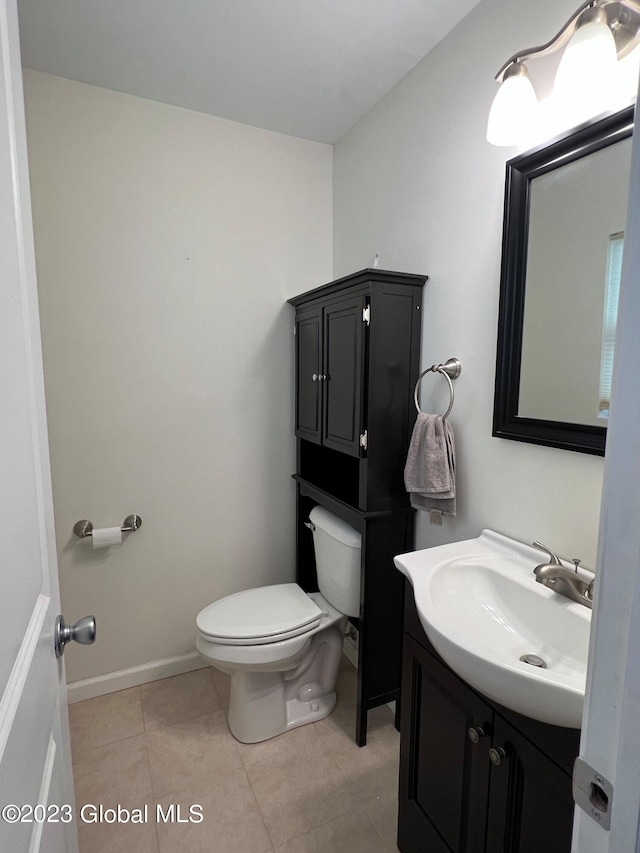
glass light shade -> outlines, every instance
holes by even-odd
[[[494,99],[489,116],[487,130],[487,139],[491,144],[499,146],[509,146],[520,145],[522,141],[530,137],[535,120],[537,105],[537,100],[533,87],[526,71],[505,77]]]
[[[612,105],[613,109],[620,109],[635,101],[638,93],[638,84],[640,73],[640,46],[634,48],[628,55],[618,61],[616,71],[614,89],[614,99]]]
[[[607,109],[610,103],[616,68],[617,54],[614,38],[609,26],[603,21],[593,20],[578,27],[571,39],[560,62],[556,76],[553,96],[559,110],[576,123],[591,117]]]

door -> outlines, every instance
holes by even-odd
[[[0,627],[0,787],[0,850],[15,853],[73,853],[78,850],[75,825],[72,821],[73,795],[63,663],[54,656],[53,627],[59,611],[59,601],[38,317],[16,1],[0,0],[0,394],[0,544],[2,603]]]
[[[540,750],[496,714],[494,722],[493,747],[487,834],[487,850],[493,853],[539,853],[545,851],[556,853],[570,853],[574,807],[572,794],[571,777],[563,771]]]
[[[640,524],[640,484],[637,465],[640,454],[640,303],[640,135],[634,130],[631,174],[617,328],[598,545],[597,568],[580,755],[595,771],[613,783],[614,793],[610,831],[604,831],[588,812],[577,808],[572,850],[576,853],[634,853],[640,848],[640,731],[639,720],[640,672],[637,655],[640,644]],[[636,116],[640,116],[640,100],[636,107]]]
[[[303,308],[296,311],[295,332],[296,397],[295,435],[319,444],[321,440],[320,415],[322,382],[323,378],[321,373],[322,357],[321,349],[322,343],[322,309],[317,306],[310,308]]]
[[[296,338],[295,349],[296,378],[295,429],[296,436],[357,457],[361,455],[360,438],[363,428],[365,358],[364,354],[365,338],[363,315],[364,300],[361,295],[318,305],[297,309],[295,325]]]
[[[400,782],[399,797],[399,848],[405,853],[485,853],[485,827],[490,763],[487,754],[491,733],[492,709],[409,636],[405,634],[402,681]]]
[[[343,299],[327,306],[324,311],[324,388],[322,443],[326,446],[354,456],[360,456],[360,436],[363,429],[362,416],[364,402],[363,397],[364,343],[365,337],[363,316],[364,300],[361,295],[350,299]]]

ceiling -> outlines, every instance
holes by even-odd
[[[340,138],[477,4],[480,0],[18,0],[23,64],[27,68],[321,142],[332,143]]]

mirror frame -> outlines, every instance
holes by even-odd
[[[605,455],[606,427],[520,417],[518,411],[524,317],[531,181],[537,177],[631,136],[633,131],[634,107],[630,107],[583,126],[544,145],[511,159],[506,165],[503,237],[494,406],[493,436],[597,455]]]

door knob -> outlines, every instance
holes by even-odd
[[[83,618],[73,625],[67,625],[64,621],[63,615],[59,615],[56,619],[54,631],[54,644],[56,657],[60,658],[63,654],[65,645],[72,640],[81,644],[86,645],[94,643],[96,638],[96,622],[95,617],[91,615]]]

